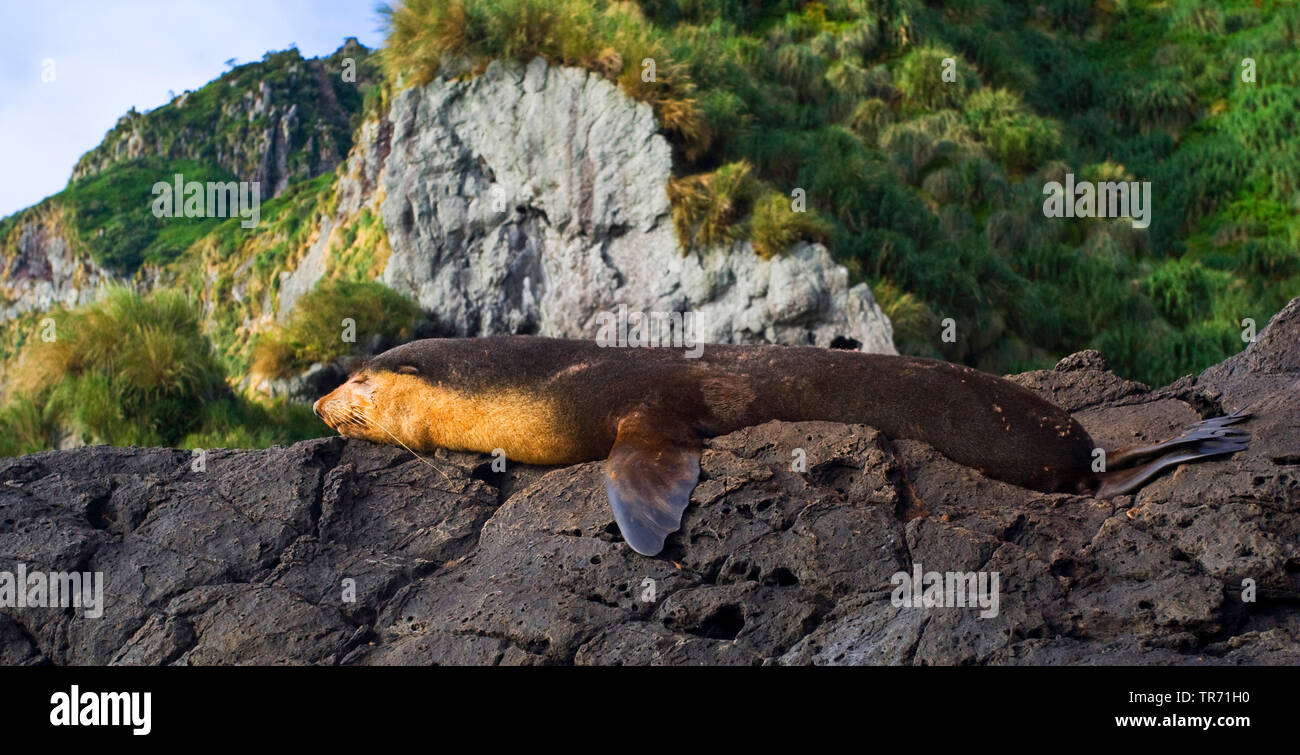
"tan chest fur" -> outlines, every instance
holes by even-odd
[[[582,461],[577,440],[563,425],[555,403],[540,396],[514,391],[472,395],[433,385],[415,376],[389,373],[382,376],[386,384],[379,393],[385,397],[384,404],[370,410],[400,440],[416,450],[430,451],[437,447],[486,453],[502,448],[508,459],[531,464],[558,464]]]

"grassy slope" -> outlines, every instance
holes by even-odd
[[[1044,365],[1064,352],[1094,345],[1109,354],[1118,372],[1157,384],[1205,367],[1240,348],[1240,321],[1247,316],[1261,323],[1300,290],[1295,199],[1300,150],[1294,137],[1300,60],[1294,41],[1300,15],[1278,3],[1228,3],[1226,11],[1207,3],[1130,3],[1128,13],[1093,11],[1090,3],[1042,3],[1034,13],[1008,3],[825,3],[802,3],[797,12],[697,26],[681,11],[673,28],[678,59],[700,61],[690,69],[715,140],[703,162],[752,161],[759,175],[782,187],[805,187],[812,206],[831,218],[835,253],[873,283],[890,306],[906,291],[924,302],[910,312],[895,310],[904,351],[943,355],[999,372]],[[1098,220],[1048,221],[1040,213],[1042,182],[1069,170],[1083,177],[1152,180],[1154,222],[1146,234]],[[961,83],[935,83],[935,58],[956,56]],[[956,345],[939,343],[933,321],[953,316],[961,335]],[[1015,94],[1024,105],[996,111],[983,87]],[[1258,59],[1258,84],[1239,82],[1240,60],[1250,53]],[[649,3],[660,23],[671,23],[677,3]]]

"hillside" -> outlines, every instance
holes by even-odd
[[[826,2],[411,0],[390,10],[388,44],[377,55],[351,41],[331,56],[306,60],[294,50],[273,52],[149,113],[129,113],[75,167],[68,189],[0,222],[0,372],[5,383],[0,454],[88,442],[165,442],[180,445],[263,445],[324,432],[295,403],[318,385],[299,376],[316,364],[322,381],[336,361],[416,334],[586,333],[593,310],[618,304],[709,312],[716,340],[838,344],[946,358],[1000,373],[1046,367],[1073,350],[1098,348],[1118,374],[1156,386],[1240,352],[1245,320],[1261,325],[1300,290],[1300,143],[1294,138],[1300,94],[1300,9],[1283,2],[949,2],[830,0]],[[147,375],[125,376],[117,362],[76,366],[37,346],[45,317],[75,330],[106,316],[91,303],[106,280],[132,284],[141,294],[173,291],[192,304],[193,339],[168,350],[140,347],[158,366]],[[149,187],[178,173],[200,182],[248,181],[261,186],[260,223],[245,229],[238,218],[156,218]],[[1151,182],[1149,227],[1121,219],[1044,217],[1044,188],[1068,175],[1084,180]],[[141,412],[155,395],[219,408],[169,421],[172,436],[149,435],[160,417]],[[165,354],[203,354],[209,342],[213,365],[171,370]],[[103,412],[72,408],[63,398],[93,388]],[[359,319],[357,342],[339,343],[336,322],[350,315]],[[564,119],[571,101],[585,129],[574,134]],[[128,333],[140,308],[114,309]],[[14,379],[40,363],[41,382]],[[204,375],[181,386],[177,374]]]

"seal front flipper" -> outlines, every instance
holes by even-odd
[[[666,536],[680,528],[681,517],[699,477],[700,441],[687,425],[664,419],[655,419],[639,410],[619,420],[616,438],[605,465],[606,490],[617,525],[628,544],[638,553],[649,556],[656,555],[662,550]]]

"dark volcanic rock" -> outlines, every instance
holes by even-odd
[[[498,474],[486,456],[440,453],[423,462],[400,449],[334,438],[259,451],[212,451],[201,461],[184,451],[93,447],[0,460],[0,570],[103,572],[106,610],[99,619],[65,608],[0,608],[0,664],[84,664],[471,664],[1217,664],[1300,664],[1300,305],[1297,299],[1242,354],[1157,392],[1110,374],[1096,351],[1072,355],[1053,369],[1013,378],[1069,408],[1104,446],[1160,439],[1205,416],[1236,409],[1252,410],[1253,448],[1232,458],[1184,466],[1131,495],[1106,501],[1038,493],[984,478],[918,442],[890,440],[869,427],[825,423],[770,423],[710,441],[685,522],[659,559],[639,557],[622,543],[608,510],[598,462],[553,470],[515,465]],[[891,576],[916,564],[928,571],[997,572],[1001,589],[998,614],[984,619],[977,608],[908,608],[891,603]]]

